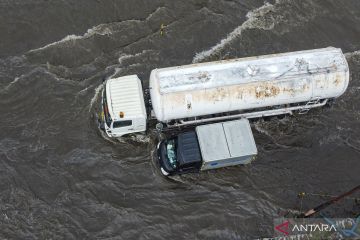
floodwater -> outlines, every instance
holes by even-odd
[[[0,192],[0,239],[252,239],[274,236],[273,219],[288,210],[307,210],[329,199],[328,195],[337,195],[359,184],[360,176],[360,0],[285,0],[271,1],[249,0],[103,0],[26,0],[0,0]],[[259,153],[253,164],[181,176],[169,180],[162,177],[154,165],[153,155],[156,142],[153,136],[145,141],[112,142],[103,138],[97,127],[95,117],[102,80],[115,76],[138,74],[146,87],[150,71],[156,68],[222,59],[318,48],[329,46],[340,47],[346,54],[350,66],[351,81],[345,94],[338,99],[332,107],[312,110],[308,114],[254,122],[252,126]],[[360,213],[359,205],[354,199],[359,193],[328,208],[322,213],[329,217],[353,217]],[[164,35],[159,34],[161,23],[165,25]],[[303,199],[298,198],[299,191],[307,193]]]

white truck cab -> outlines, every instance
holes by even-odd
[[[146,131],[147,116],[141,82],[139,78],[135,75],[131,75],[107,80],[105,83],[104,90],[102,94],[102,119],[104,122],[104,130],[109,137],[120,137],[127,134]]]

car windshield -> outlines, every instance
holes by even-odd
[[[106,86],[103,93],[103,111],[105,119],[105,123],[106,123],[108,127],[110,127],[112,120],[110,114],[108,110],[108,107],[106,97]]]
[[[176,143],[174,139],[173,140],[169,140],[167,144],[167,157],[171,166],[174,168],[176,168],[177,164],[176,157]]]

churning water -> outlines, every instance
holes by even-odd
[[[273,219],[288,209],[297,210],[311,208],[328,199],[315,194],[336,195],[358,185],[360,178],[360,0],[279,0],[275,1],[245,0],[104,0],[27,0],[0,0],[0,192],[0,239],[252,239],[273,236]],[[97,128],[95,116],[102,81],[113,76],[137,74],[147,87],[150,70],[156,68],[222,59],[318,48],[329,46],[340,47],[347,53],[351,76],[350,84],[346,92],[332,107],[312,110],[308,114],[264,121],[256,121],[252,125],[259,152],[253,164],[182,176],[169,180],[162,177],[154,165],[153,154],[156,142],[154,138],[117,142],[104,139]],[[359,206],[350,198],[327,209],[324,214],[330,217],[349,217],[360,213]],[[301,201],[297,196],[299,192],[310,193]],[[159,31],[161,24],[166,26],[163,36]]]

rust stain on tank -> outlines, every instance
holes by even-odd
[[[216,102],[223,101],[226,99],[229,101],[234,101],[237,99],[245,99],[255,97],[253,98],[260,99],[272,98],[282,94],[289,94],[293,96],[307,91],[311,88],[308,83],[300,84],[295,86],[285,85],[285,86],[278,83],[265,82],[259,83],[252,83],[244,84],[240,86],[228,86],[220,87],[209,89],[205,89],[198,91],[192,93],[192,102],[195,103],[215,104]],[[194,106],[188,106],[183,92],[179,92],[168,95],[165,101],[170,103],[174,106],[184,107],[188,109]]]
[[[227,86],[208,89],[199,90],[192,93],[192,102],[195,103],[212,104],[216,104],[216,102],[223,101],[226,99],[229,101],[236,101],[236,99],[242,99],[242,100],[253,97],[257,99],[263,99],[276,97],[281,94],[289,94],[293,96],[300,94],[309,90],[311,86],[307,83],[300,84],[293,86],[286,84],[267,82],[258,82],[256,83],[250,83],[244,84],[240,86]],[[184,92],[178,92],[167,96],[166,102],[171,103],[172,106],[184,107],[188,109],[194,107],[187,104]]]
[[[226,88],[222,87],[217,87],[219,88],[216,88],[214,92],[210,95],[210,100],[215,102],[217,101],[221,101],[228,96],[228,92]]]
[[[255,94],[256,98],[264,98],[277,96],[280,92],[280,88],[278,86],[271,84],[262,84],[255,86]]]
[[[337,86],[341,84],[340,83],[342,82],[342,77],[338,74],[337,73],[335,79],[333,83]]]
[[[206,89],[199,91],[195,91],[197,92],[192,95],[193,98],[193,102],[199,102],[206,103],[204,102],[210,103],[214,103],[219,101],[223,101],[226,98],[232,95],[231,90],[231,88],[227,87],[217,87],[219,88],[210,89]]]
[[[307,84],[303,84],[302,86],[296,87],[290,88],[292,87],[284,87],[280,90],[284,93],[288,93],[292,95],[293,96],[295,96],[296,93],[303,93],[309,90],[310,88],[311,87]]]
[[[237,86],[232,86],[228,87],[228,95],[230,98],[231,99],[244,99],[244,97],[248,96],[252,94],[253,94],[254,85],[252,84],[243,84],[245,85]]]

